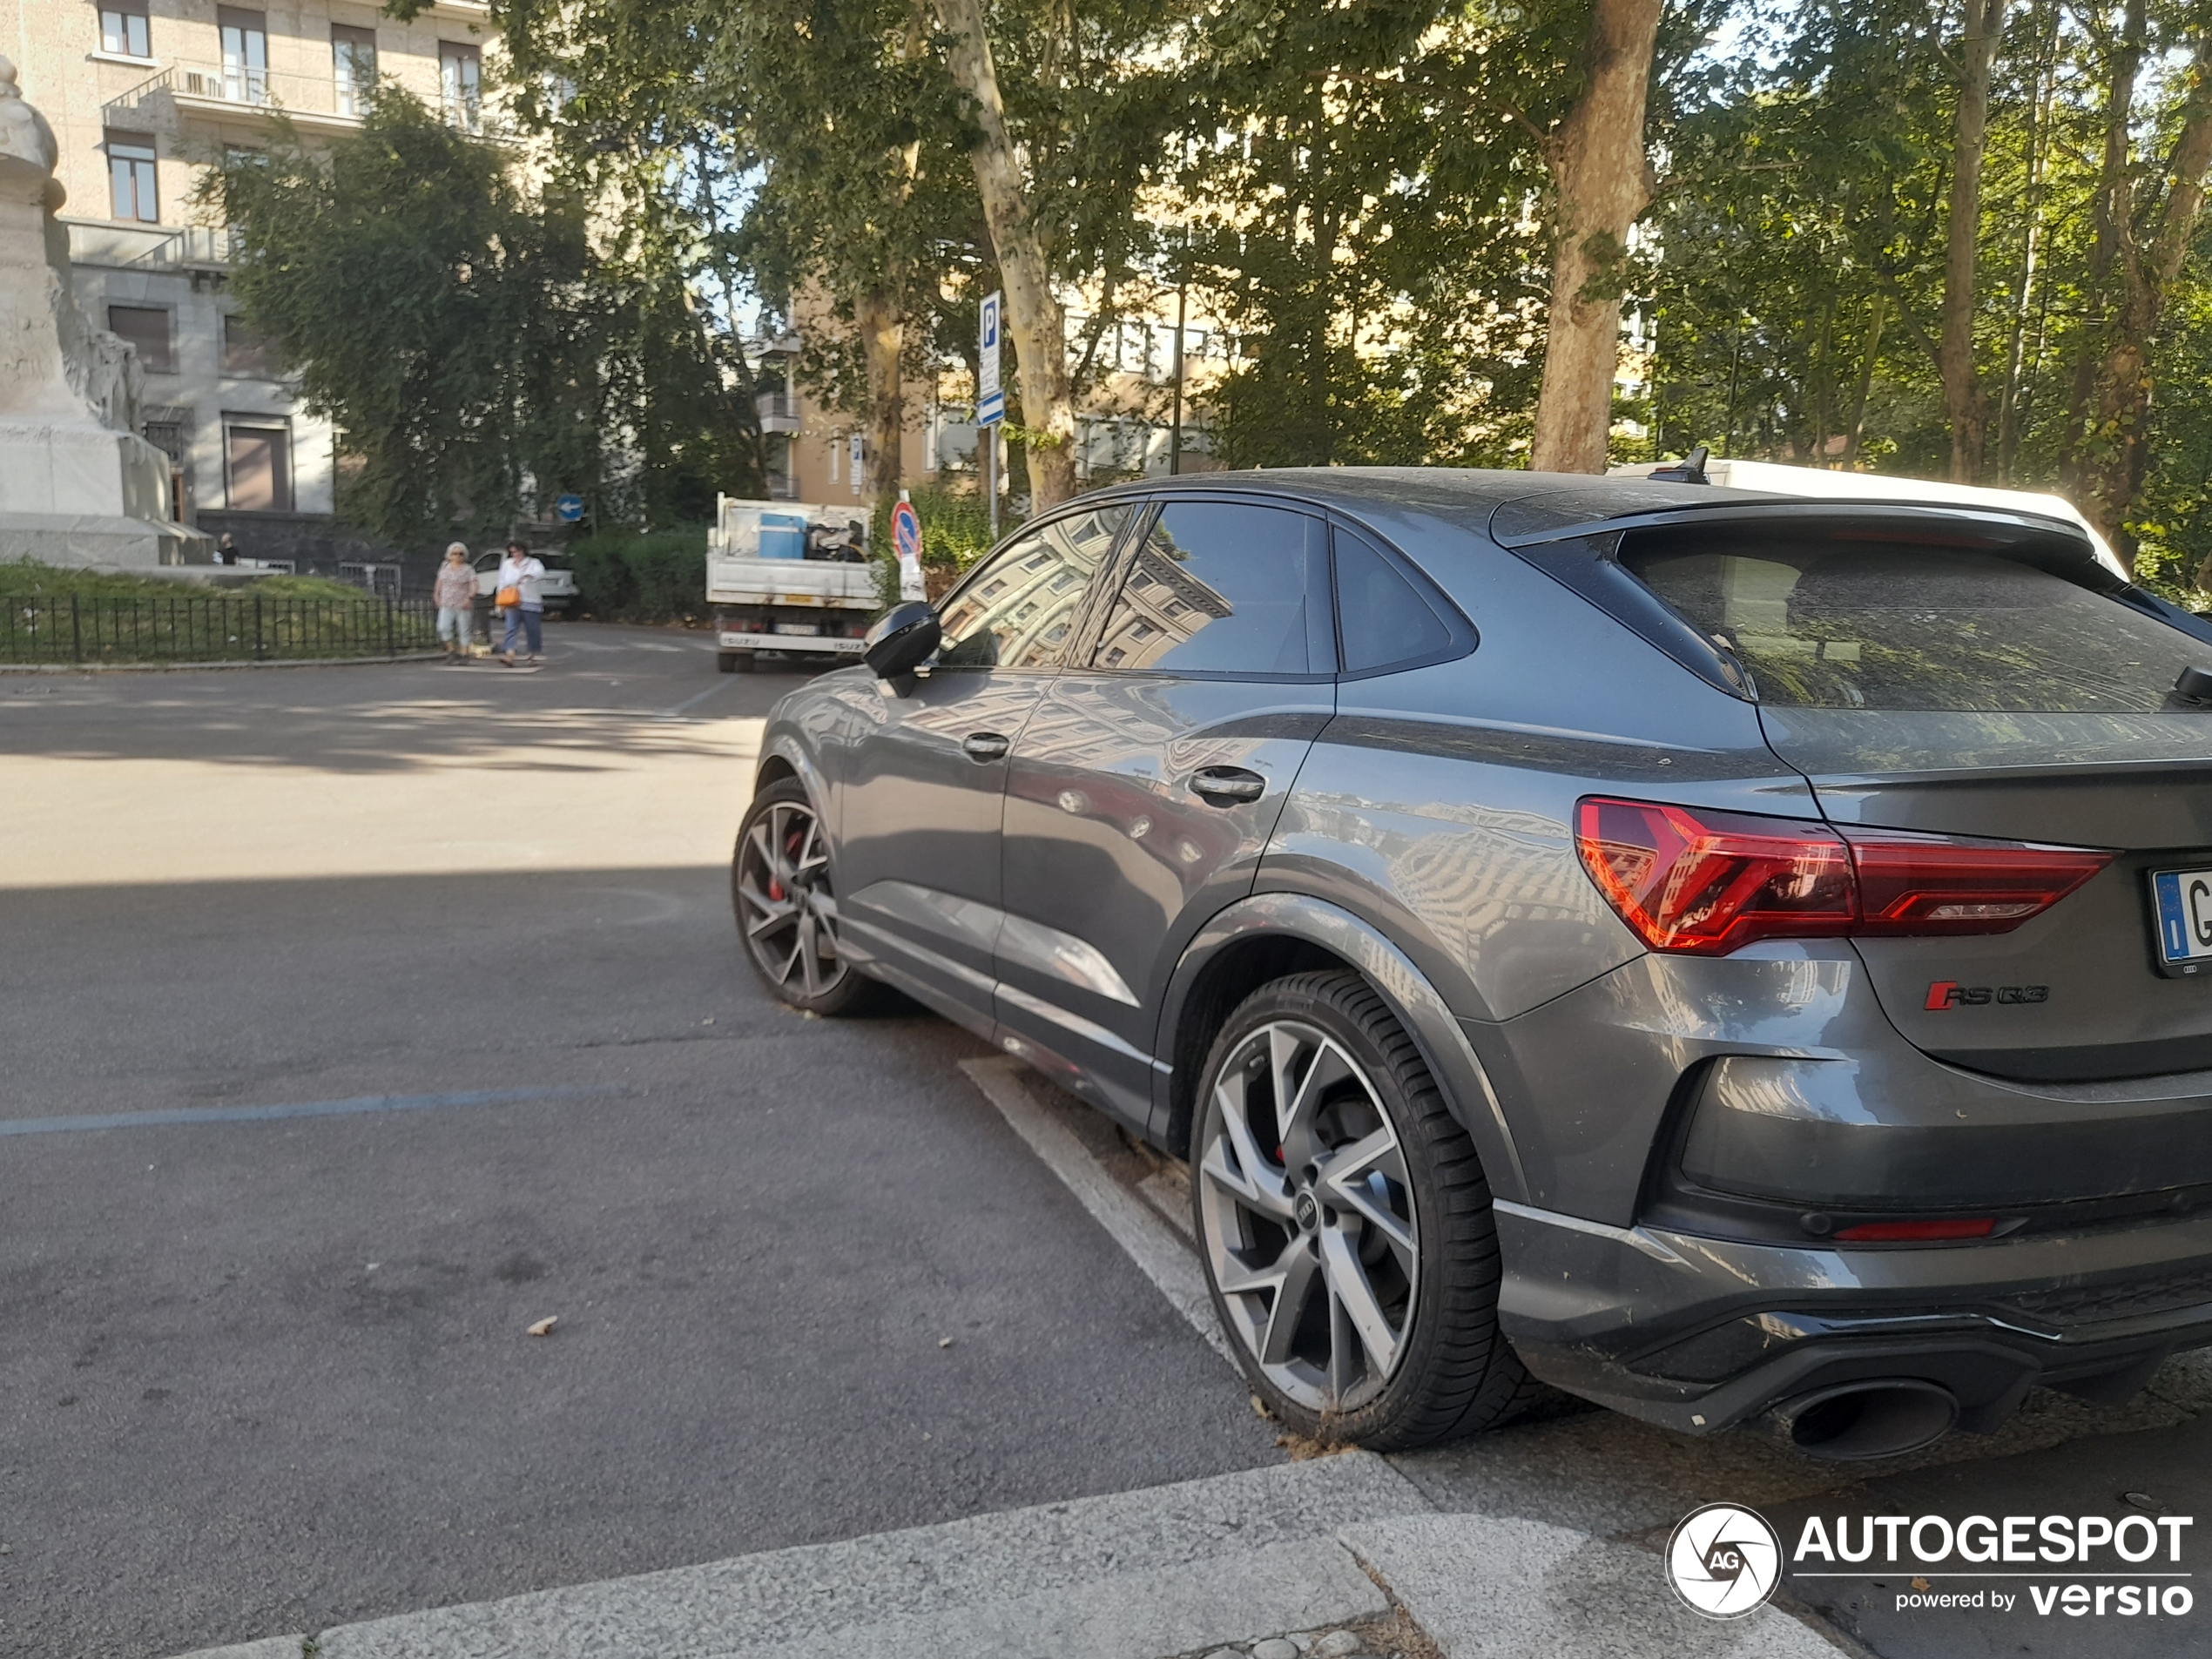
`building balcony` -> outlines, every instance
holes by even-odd
[[[108,126],[175,134],[185,118],[285,117],[303,132],[336,132],[359,128],[365,116],[372,82],[343,71],[308,74],[179,59],[105,105],[102,117]],[[447,96],[435,100],[448,124],[470,133],[506,140],[516,137],[511,119],[489,98],[475,96]]]
[[[778,388],[758,394],[755,400],[759,429],[765,434],[795,434],[801,429],[798,399],[787,390]]]
[[[224,226],[167,226],[125,221],[64,218],[73,265],[128,271],[177,273],[196,270],[226,271],[234,262],[234,231]]]

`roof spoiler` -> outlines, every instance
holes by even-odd
[[[1702,444],[1696,447],[1687,457],[1652,471],[1648,475],[1651,481],[1703,485],[1710,485],[1704,468],[1710,457],[1710,447]]]

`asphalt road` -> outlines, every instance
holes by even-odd
[[[746,792],[758,720],[790,676],[718,677],[697,636],[556,625],[543,672],[421,666],[0,679],[0,1654],[144,1658],[188,1648],[1254,1466],[1282,1456],[1210,1353],[953,1065],[982,1047],[930,1016],[806,1020],[767,1001],[735,950],[723,860]],[[237,1110],[390,1097],[407,1109],[241,1117]],[[98,1116],[182,1111],[185,1122],[84,1129]]]
[[[808,1021],[768,1001],[736,953],[724,865],[765,711],[790,676],[718,677],[702,638],[653,631],[556,626],[543,672],[414,666],[0,679],[0,1656],[132,1658],[1256,1467],[1283,1456],[1214,1356],[955,1068],[983,1047],[930,1016]],[[1394,1462],[1440,1509],[1540,1521],[1659,1548],[1681,1515],[1713,1501],[1757,1505],[1793,1541],[1806,1516],[2189,1514],[2192,1585],[2212,1531],[2212,1356],[2175,1359],[2136,1400],[2101,1408],[2040,1391],[1996,1437],[1958,1436],[1899,1466],[1814,1464],[1750,1430],[1690,1441],[1607,1413],[1571,1411]],[[2201,1653],[2212,1591],[2186,1620],[1899,1607],[1912,1579],[1877,1572],[1787,1587],[1881,1659]],[[1145,1169],[1094,1113],[1055,1108],[1120,1180]],[[1627,1596],[1665,1595],[1656,1557]]]

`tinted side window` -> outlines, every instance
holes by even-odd
[[[1100,668],[1192,673],[1298,675],[1333,671],[1328,644],[1323,527],[1319,521],[1288,509],[1234,503],[1175,502],[1163,509],[1136,551],[1092,660]]]
[[[2088,712],[2158,710],[2179,669],[2202,649],[2175,629],[2055,575],[1991,553],[1941,545],[1720,536],[1631,538],[1621,561],[1696,628],[1734,651],[1751,671],[1762,702],[1808,707],[2014,712]]]
[[[1097,567],[1109,554],[1133,509],[1125,504],[1070,514],[1011,543],[977,570],[948,598],[940,618],[943,638],[937,659],[941,667],[1049,667],[1060,665],[1078,608]]]
[[[1334,534],[1338,613],[1345,673],[1356,674],[1433,657],[1452,646],[1453,633],[1423,596],[1378,547],[1356,534],[1339,527]]]

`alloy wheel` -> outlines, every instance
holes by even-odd
[[[1255,1028],[1235,1046],[1211,1080],[1197,1170],[1202,1245],[1233,1330],[1270,1382],[1301,1406],[1331,1415],[1354,1411],[1381,1393],[1407,1349],[1418,1284],[1419,1224],[1399,1136],[1367,1075],[1336,1040],[1302,1021],[1276,1020]]]
[[[751,823],[740,846],[737,884],[740,923],[747,948],[766,976],[792,1000],[812,1001],[834,990],[852,970],[835,948],[836,907],[830,880],[827,850],[817,816],[805,805],[778,802]]]

